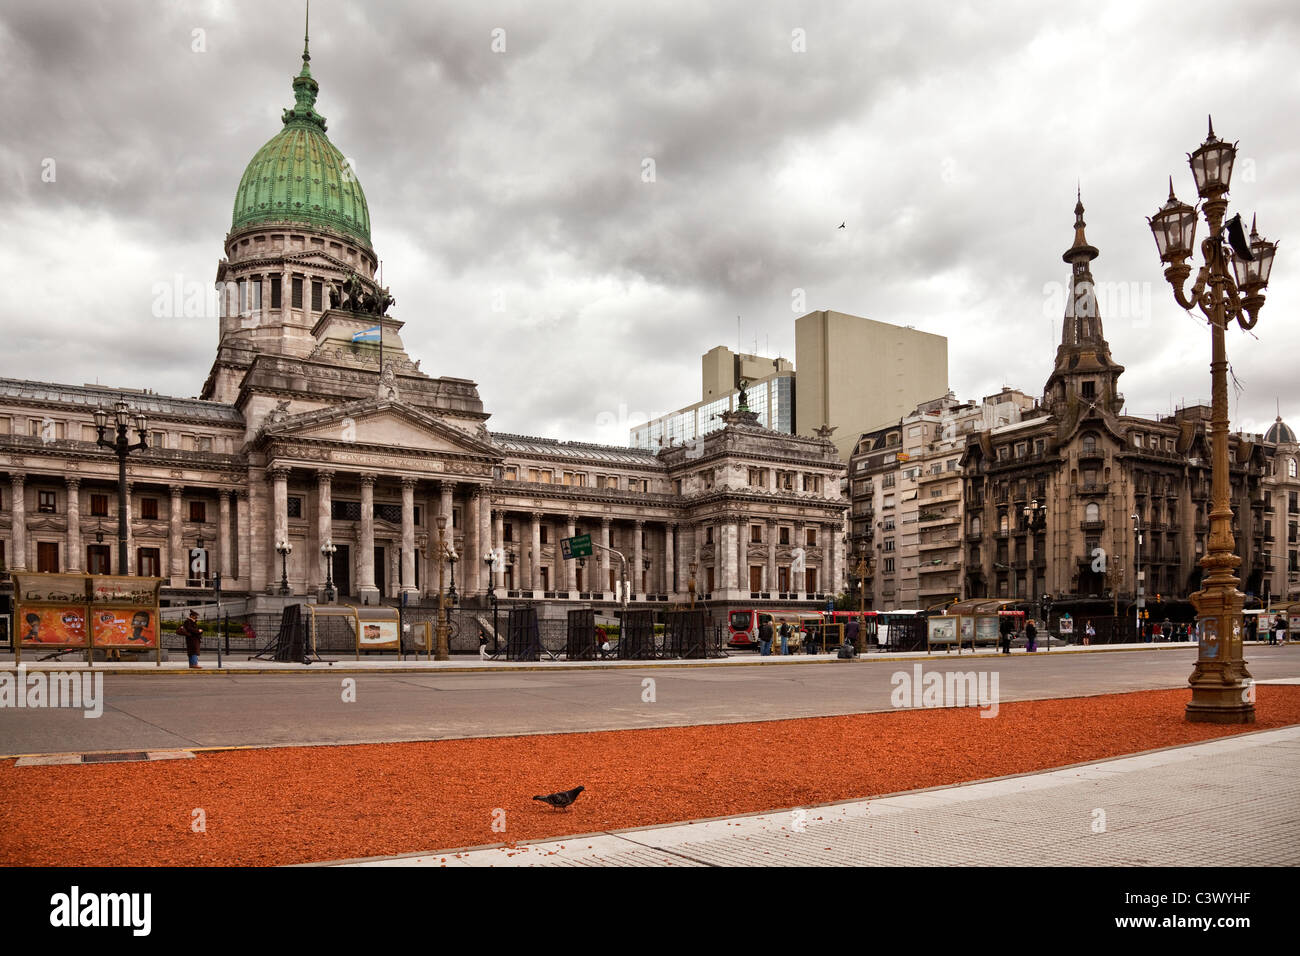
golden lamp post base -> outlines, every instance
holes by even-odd
[[[1214,585],[1190,596],[1200,618],[1202,631],[1197,662],[1189,681],[1193,696],[1185,710],[1185,719],[1190,722],[1225,724],[1249,724],[1255,722],[1255,697],[1253,680],[1245,666],[1241,637],[1241,615],[1244,597],[1232,584],[1225,586],[1216,581]]]

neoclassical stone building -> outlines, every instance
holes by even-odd
[[[760,428],[746,411],[729,414],[725,428],[695,442],[654,452],[493,433],[474,381],[424,373],[401,342],[402,322],[386,314],[392,298],[378,284],[365,194],[315,108],[318,89],[306,48],[282,128],[253,158],[240,182],[216,277],[222,300],[217,353],[197,400],[137,391],[0,378],[0,560],[7,569],[162,575],[167,603],[205,600],[219,571],[226,595],[247,595],[255,605],[275,606],[283,574],[294,599],[318,599],[330,579],[344,599],[367,603],[434,598],[440,569],[468,600],[481,600],[492,583],[499,596],[557,603],[615,601],[619,563],[600,551],[581,563],[560,558],[558,539],[584,532],[626,556],[632,601],[685,602],[694,568],[697,593],[716,602],[818,600],[843,589],[845,500],[840,490],[845,469],[828,437],[804,438]],[[94,412],[122,401],[148,418],[148,448],[129,457],[127,568],[117,567],[117,458],[95,444]],[[439,551],[436,518],[445,514],[456,563]],[[206,569],[190,563],[193,548],[205,553]],[[293,545],[283,566],[277,545]]]

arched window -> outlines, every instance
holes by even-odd
[[[1086,434],[1082,440],[1082,451],[1086,454],[1095,454],[1097,451],[1097,436],[1094,434]]]
[[[1089,502],[1085,508],[1085,520],[1091,522],[1095,522],[1100,520],[1100,510],[1099,505],[1095,502]]]
[[[981,534],[981,520],[978,515],[971,518],[970,527],[970,534]]]
[[[998,527],[999,532],[1004,533],[1008,532],[1008,517],[1006,513],[999,514]]]
[[[1297,461],[1293,457],[1287,460],[1288,477],[1293,478],[1297,478]]]

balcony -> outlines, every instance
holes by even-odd
[[[958,548],[961,543],[960,538],[955,537],[920,542],[918,545],[918,551],[925,551],[929,550]]]
[[[1105,528],[1105,522],[1102,520],[1091,521],[1085,520],[1080,523],[1081,530],[1085,531],[1103,531]]]
[[[977,543],[982,541],[983,535],[981,532],[973,532],[966,535],[966,541],[972,543]]]
[[[1085,496],[1092,496],[1097,495],[1104,496],[1109,493],[1109,482],[1093,482],[1076,486],[1076,493]]]

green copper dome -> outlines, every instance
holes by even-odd
[[[232,220],[232,232],[260,223],[289,222],[321,227],[353,236],[370,248],[370,222],[366,198],[352,168],[325,134],[326,121],[314,108],[319,85],[310,74],[308,53],[305,40],[302,71],[293,81],[296,106],[283,112],[284,129],[260,148],[244,172],[235,199]]]

